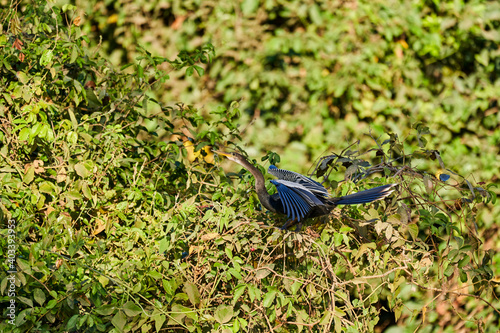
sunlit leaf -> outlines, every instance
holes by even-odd
[[[128,301],[128,302],[124,304],[122,309],[125,314],[129,317],[133,317],[143,312],[142,311],[142,310],[138,305],[131,301]]]
[[[233,306],[221,305],[215,310],[214,317],[219,323],[223,324],[229,322],[233,316]]]
[[[186,282],[184,285],[185,290],[187,294],[192,305],[198,305],[200,302],[200,298],[201,296],[197,286],[194,284],[190,282]]]

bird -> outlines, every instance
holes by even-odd
[[[215,150],[214,152],[240,165],[251,173],[255,179],[255,189],[260,202],[269,211],[285,215],[290,219],[280,228],[285,231],[292,222],[297,221],[298,225],[296,231],[300,230],[305,219],[328,215],[337,205],[347,205],[368,203],[385,198],[393,192],[394,188],[397,184],[388,184],[341,197],[331,197],[326,188],[318,182],[308,177],[298,173],[284,169],[280,169],[273,165],[269,166],[268,173],[278,178],[270,181],[277,188],[277,193],[270,195],[266,188],[264,175],[242,155],[238,153]]]

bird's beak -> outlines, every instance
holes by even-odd
[[[218,155],[224,156],[225,157],[229,157],[230,155],[231,154],[222,151],[216,150],[213,149],[212,152]]]

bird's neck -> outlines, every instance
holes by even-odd
[[[275,212],[276,212],[275,208],[271,205],[271,197],[267,191],[264,184],[263,184],[261,188],[257,186],[257,181],[256,183],[256,190],[259,200],[264,207],[270,211]]]
[[[272,212],[276,212],[275,208],[271,204],[271,197],[267,190],[265,186],[265,180],[261,172],[257,168],[250,164],[245,166],[248,170],[255,178],[255,189],[258,196],[259,200],[264,207]]]

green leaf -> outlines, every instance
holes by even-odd
[[[200,300],[201,296],[199,291],[196,285],[188,281],[188,282],[185,283],[184,286],[185,291],[188,296],[191,303],[191,304],[195,306],[200,303]]]
[[[29,76],[25,73],[21,71],[17,72],[16,74],[19,81],[20,82],[23,84],[27,84],[29,80]]]
[[[188,77],[193,75],[194,71],[194,70],[193,66],[189,66],[191,67],[187,67],[186,70],[186,76],[188,76]]]
[[[346,169],[345,174],[345,178],[350,178],[353,174],[357,172],[358,168],[358,165],[354,164],[352,164]]]
[[[34,177],[34,165],[29,165],[31,166],[27,169],[25,174],[23,178],[23,182],[27,184],[29,184],[33,181]]]
[[[31,133],[31,129],[27,127],[25,127],[20,131],[18,139],[21,141],[27,141],[29,138]]]
[[[83,178],[87,178],[90,174],[90,172],[85,166],[83,163],[79,162],[74,167],[75,170],[78,175]]]
[[[253,285],[247,285],[250,298],[251,302],[254,302],[254,300],[260,300],[261,296],[261,290],[257,287]]]
[[[53,59],[53,53],[52,49],[48,49],[50,50],[45,50],[40,58],[40,65],[44,67],[51,63]]]
[[[294,282],[291,286],[291,292],[293,295],[297,294],[298,291],[302,285],[302,282],[298,281],[294,281]]]
[[[51,300],[47,303],[46,308],[47,309],[51,309],[55,307],[58,303],[59,302],[55,299]]]
[[[166,319],[166,316],[162,314],[158,314],[153,317],[155,322],[155,328],[156,332],[160,332],[161,329]]]
[[[417,240],[419,229],[417,224],[411,224],[407,226],[408,230],[409,233],[413,240]]]
[[[456,266],[451,265],[447,265],[449,266],[445,269],[444,274],[445,276],[449,277],[453,274],[454,268]]]
[[[395,318],[396,323],[401,316],[403,307],[400,305],[399,305],[394,308],[393,309],[394,314]]]
[[[87,199],[92,199],[92,194],[88,185],[87,182],[83,182],[82,187],[82,192]]]
[[[39,288],[36,288],[34,291],[34,298],[37,303],[41,305],[42,305],[45,303],[46,299],[45,293]]]
[[[263,299],[263,306],[266,308],[270,307],[272,305],[277,293],[276,290],[273,289],[267,293],[266,294]]]
[[[147,272],[147,275],[155,279],[156,280],[161,279],[163,277],[162,274],[155,270],[154,270]]]
[[[347,88],[347,84],[343,83],[344,82],[339,82],[339,83],[335,85],[334,92],[334,97],[338,98],[344,94]]]
[[[43,124],[41,123],[36,123],[31,129],[31,136],[34,137],[38,136],[38,135],[40,132]]]
[[[234,311],[232,306],[224,305],[219,305],[219,307],[215,310],[214,317],[220,324],[223,324],[229,322],[233,316]]]
[[[66,195],[69,199],[74,200],[79,200],[83,198],[81,194],[78,192],[72,190],[67,192],[66,191]],[[40,191],[43,192],[41,188],[40,186]]]
[[[233,257],[233,255],[231,249],[229,247],[225,247],[224,250],[229,259],[232,259]]]
[[[477,54],[474,56],[477,62],[484,66],[488,66],[489,62],[489,53],[487,49],[483,49],[481,53]]]
[[[233,333],[237,333],[241,331],[240,324],[240,322],[238,318],[236,318],[233,323],[232,331]]]
[[[156,131],[158,127],[158,122],[156,118],[154,119],[144,119],[144,123],[147,130],[151,133]]]
[[[72,144],[76,144],[78,140],[78,134],[75,132],[73,131],[69,131],[67,135],[67,142]]]
[[[246,16],[251,14],[255,12],[257,9],[259,5],[259,0],[243,0],[243,1],[241,4],[241,10],[244,16],[245,15]]]
[[[340,246],[342,243],[344,236],[345,235],[337,232],[335,232],[334,235],[334,242],[335,246]]]
[[[242,277],[239,271],[234,268],[229,268],[228,270],[228,274],[229,273],[237,279],[240,280],[242,280]]]
[[[312,21],[317,25],[322,25],[323,21],[321,16],[321,12],[319,7],[315,4],[311,4],[313,5],[309,6],[309,14],[311,18]]]
[[[327,310],[324,314],[320,320],[319,325],[327,325],[329,324],[331,320],[330,320],[333,314],[332,312]]]
[[[127,322],[127,319],[125,315],[122,311],[118,311],[112,319],[111,322],[115,328],[116,327],[119,331],[123,331],[123,329],[125,326]]]
[[[166,237],[159,241],[159,251],[160,253],[164,253],[168,249],[170,248],[170,242],[168,238]]]
[[[70,4],[65,4],[62,6],[62,10],[64,14],[65,13],[68,11],[76,10],[77,9],[74,5]]]
[[[110,315],[114,312],[116,308],[115,306],[110,304],[105,304],[107,305],[103,305],[95,309],[96,312],[101,315],[106,316]]]
[[[468,256],[466,256],[460,260],[458,264],[458,268],[462,268],[468,264],[469,264],[470,260],[470,257]]]
[[[33,307],[33,301],[30,299],[22,296],[18,296],[17,299],[23,303],[29,306],[29,307]]]
[[[70,331],[74,329],[75,328],[79,318],[79,316],[78,314],[74,314],[69,320],[66,326],[67,330]]]
[[[79,55],[78,50],[78,46],[73,44],[72,51],[70,59],[69,63],[70,62],[72,65],[75,62]]]
[[[128,302],[124,304],[122,309],[125,314],[129,317],[133,317],[138,315],[138,314],[142,313],[142,309],[132,301],[128,301]]]
[[[448,260],[453,261],[453,260],[457,255],[459,252],[459,250],[458,249],[454,249],[450,251],[447,256],[448,258]]]
[[[40,183],[38,188],[40,192],[50,194],[48,195],[56,196],[58,193],[57,187],[54,184],[47,181],[43,181],[45,182]]]
[[[311,283],[309,283],[306,287],[306,291],[309,297],[314,297],[318,294],[317,293],[315,286]]]
[[[246,285],[242,284],[233,289],[233,297],[232,304],[234,305],[239,299],[245,291],[246,289]]]
[[[202,67],[195,65],[193,66],[194,68],[197,72],[197,73],[200,77],[204,75],[204,69]]]

